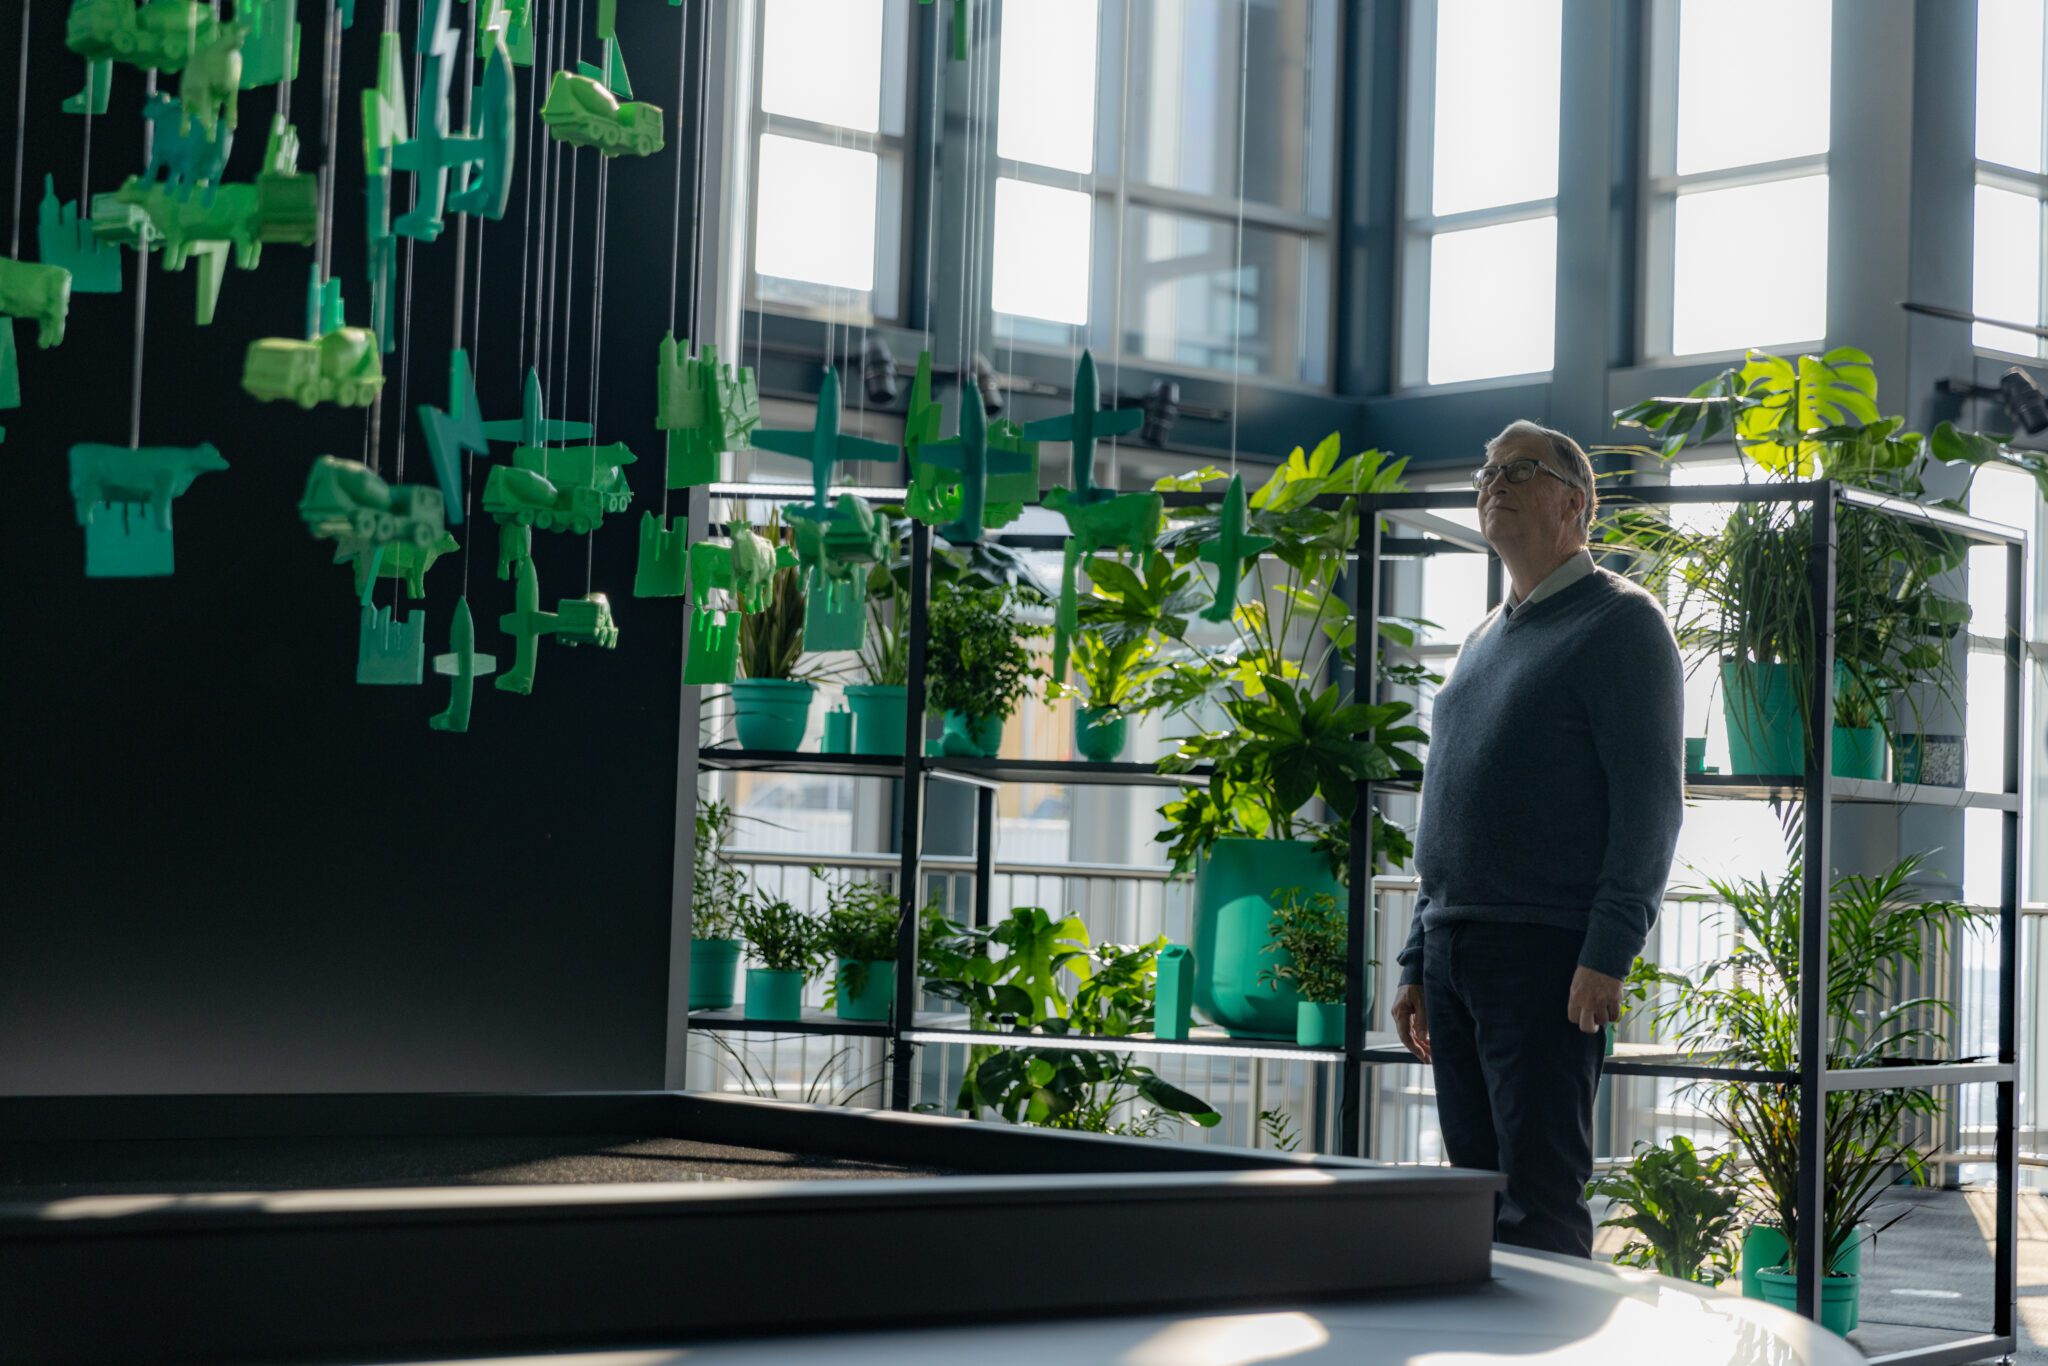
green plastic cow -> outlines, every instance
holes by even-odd
[[[71,291],[71,274],[58,266],[0,258],[0,313],[10,317],[34,319],[38,325],[38,344],[45,349],[63,342]]]

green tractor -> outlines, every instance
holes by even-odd
[[[590,77],[560,70],[554,75],[540,115],[556,140],[573,146],[594,148],[608,157],[624,154],[644,156],[660,151],[664,144],[661,109],[644,103],[621,103],[603,83]]]
[[[291,399],[307,410],[324,401],[355,409],[372,405],[384,383],[376,334],[368,328],[344,326],[332,330],[311,341],[271,338],[251,342],[246,354],[242,385],[246,392],[263,401]]]

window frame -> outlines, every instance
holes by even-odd
[[[2036,173],[1983,158],[1974,144],[1980,86],[1974,79],[1971,88],[1973,188],[1985,187],[2031,197],[2037,204],[2037,249],[2048,255],[2048,22],[2044,22],[2041,59],[2044,76],[2040,137],[2043,169]],[[1974,323],[1971,336],[1972,354],[2003,364],[2041,364],[2048,361],[2048,338],[2036,338],[2033,353],[2011,351],[1978,343]],[[2048,325],[2048,267],[2038,272],[2035,326]],[[1974,212],[1972,222],[1972,285],[1974,295],[1975,262]],[[1983,4],[1978,0],[1976,13],[1981,17]]]

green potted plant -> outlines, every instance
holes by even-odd
[[[700,803],[694,821],[689,1009],[728,1009],[733,1005],[741,941],[738,936],[737,913],[747,894],[747,878],[726,859],[725,849],[734,815],[731,805],[712,800]]]
[[[1717,1286],[1732,1273],[1735,1232],[1741,1223],[1743,1183],[1732,1151],[1703,1157],[1682,1134],[1661,1146],[1638,1140],[1628,1165],[1610,1172],[1587,1185],[1587,1197],[1605,1196],[1610,1202],[1610,1214],[1600,1226],[1630,1229],[1630,1239],[1614,1257],[1615,1264],[1647,1268],[1683,1280]]]
[[[1761,774],[1802,773],[1813,725],[1808,687],[1814,633],[1807,561],[1813,537],[1811,507],[1790,503],[1744,503],[1723,526],[1702,531],[1676,524],[1662,512],[1625,508],[1602,520],[1603,544],[1643,556],[1649,581],[1672,585],[1680,645],[1718,664],[1733,772]],[[1618,425],[1642,427],[1660,444],[1609,449],[1668,460],[1690,447],[1727,435],[1742,458],[1745,483],[1825,479],[1903,500],[1924,501],[1930,445],[1896,418],[1879,418],[1871,359],[1860,351],[1842,348],[1789,360],[1756,352],[1680,399],[1652,398],[1615,414]],[[1921,683],[1950,699],[1960,685],[1948,643],[1967,625],[1968,604],[1937,591],[1936,582],[1962,565],[1968,544],[1950,532],[1846,504],[1837,510],[1833,773],[1842,776],[1882,776],[1882,730],[1893,698],[1903,697],[1918,719]]]
[[[819,918],[798,910],[788,900],[755,892],[743,897],[736,916],[755,966],[748,968],[744,1014],[749,1019],[794,1020],[800,1017],[803,988],[807,977],[819,967],[821,958]]]
[[[1347,974],[1346,954],[1348,935],[1345,910],[1336,898],[1325,892],[1307,893],[1299,887],[1275,890],[1276,905],[1269,927],[1270,940],[1264,952],[1280,957],[1277,963],[1262,970],[1261,981],[1277,991],[1291,985],[1298,997],[1295,1041],[1302,1047],[1340,1047],[1343,1043]]]
[[[847,881],[828,886],[819,942],[823,953],[836,959],[837,965],[830,993],[839,1018],[858,1021],[886,1021],[894,999],[896,975],[895,951],[900,909],[898,894],[883,884],[870,881]],[[825,880],[823,869],[814,869],[814,875]]]
[[[1090,627],[1084,609],[1082,630],[1074,637],[1070,658],[1072,682],[1061,686],[1060,694],[1075,698],[1074,749],[1084,759],[1094,762],[1113,762],[1121,756],[1128,742],[1128,719],[1144,688],[1165,671],[1158,661],[1159,647],[1150,636],[1120,633],[1113,627]]]
[[[797,676],[803,641],[805,605],[802,571],[796,566],[784,566],[775,570],[765,610],[744,614],[740,619],[738,659],[741,676],[732,683],[736,729],[742,749],[789,752],[802,748],[816,684]]]
[[[1924,1062],[1946,1048],[1945,1034],[1921,1020],[1952,1014],[1947,1002],[1910,993],[1930,949],[1947,944],[1953,927],[1983,922],[1988,913],[1949,900],[1920,900],[1908,887],[1922,859],[1914,854],[1879,876],[1843,875],[1834,879],[1830,892],[1827,1069],[1878,1067],[1905,1057]],[[1776,880],[1709,881],[1709,887],[1738,925],[1737,948],[1686,975],[1639,962],[1630,978],[1637,999],[1657,995],[1652,1020],[1660,1032],[1671,1027],[1680,1050],[1722,1065],[1786,1072],[1797,1071],[1801,870],[1796,864]],[[1853,1329],[1860,1300],[1860,1279],[1853,1269],[1859,1226],[1899,1172],[1915,1180],[1924,1174],[1925,1157],[1906,1129],[1925,1126],[1939,1115],[1942,1102],[1928,1089],[1894,1088],[1828,1092],[1822,1243],[1830,1270],[1822,1283],[1822,1322],[1837,1333]],[[1794,1297],[1800,1134],[1797,1086],[1731,1081],[1696,1084],[1707,1107],[1749,1159],[1750,1185],[1767,1221],[1785,1242],[1786,1265],[1754,1271],[1762,1298],[1790,1306]],[[1744,1249],[1744,1278],[1750,1279],[1756,1259]]]
[[[868,631],[857,661],[863,681],[847,685],[844,690],[854,721],[854,751],[861,755],[903,755],[908,708],[909,620],[906,585],[907,565],[899,556],[897,563],[873,565],[867,580]]]
[[[1011,591],[963,577],[935,584],[928,623],[927,704],[946,713],[944,747],[947,754],[993,756],[999,753],[1003,724],[1041,673],[1022,637],[1030,633],[1010,611]]]

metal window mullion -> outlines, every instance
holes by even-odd
[[[1409,220],[1407,226],[1410,232],[1431,236],[1556,216],[1558,200],[1553,197],[1462,211],[1448,214],[1418,216]]]
[[[1828,173],[1830,154],[1824,152],[1803,156],[1688,173],[1661,174],[1648,178],[1652,194],[1671,195],[1734,188],[1807,178]]]
[[[1335,229],[1331,219],[1284,209],[1268,204],[1224,196],[1210,196],[1168,187],[1131,183],[1121,188],[1124,200],[1133,205],[1234,224],[1241,215],[1244,225],[1304,237],[1330,237]],[[1117,198],[1118,187],[1097,184],[1097,198]],[[1023,178],[1037,179],[1058,173],[1024,163],[1014,163],[1040,174]]]
[[[1975,164],[1975,184],[2034,197],[2048,197],[2048,172],[2031,172],[1990,161],[1978,160]]]
[[[1814,638],[1812,675],[1808,680],[1811,737],[1805,766],[1798,1028],[1798,1168],[1795,1207],[1796,1310],[1810,1320],[1819,1321],[1826,1251],[1824,1243],[1826,1132],[1825,1070],[1828,1046],[1828,941],[1832,812],[1830,803],[1832,727],[1824,723],[1832,708],[1836,574],[1836,487],[1823,482],[1812,496],[1812,544],[1807,558]]]

